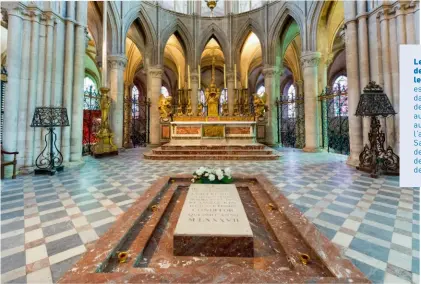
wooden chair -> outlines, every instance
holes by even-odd
[[[16,179],[16,168],[17,162],[16,155],[20,153],[18,152],[8,152],[3,150],[2,145],[1,148],[1,179],[4,179],[4,167],[7,166],[13,165],[13,172],[12,179]],[[5,161],[4,159],[4,155],[14,155],[14,157],[12,161]]]

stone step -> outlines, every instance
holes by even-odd
[[[155,154],[152,152],[144,153],[144,158],[151,160],[263,160],[277,160],[282,156],[273,154],[259,155],[165,155]]]
[[[227,149],[216,149],[212,150],[204,149],[186,149],[168,150],[164,150],[160,148],[152,149],[153,154],[164,155],[268,155],[272,154],[272,150],[263,150],[257,149],[259,150],[251,149],[247,150]]]
[[[219,150],[261,150],[265,149],[266,145],[190,145],[186,146],[168,145],[163,145],[162,144],[161,149],[166,150],[197,150],[201,149],[206,150],[214,150],[212,149]]]

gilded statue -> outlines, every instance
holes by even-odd
[[[225,101],[222,106],[222,116],[228,116],[229,114],[229,112],[228,103]]]
[[[172,106],[171,102],[172,98],[173,97],[169,96],[166,98],[162,93],[159,98],[159,106],[158,108],[160,113],[160,117],[163,119],[167,119],[171,114],[171,110]]]
[[[203,104],[201,103],[198,104],[197,112],[197,116],[203,116]]]
[[[260,117],[264,116],[266,109],[266,93],[264,93],[260,96],[257,94],[253,94],[253,104],[255,112],[255,116]]]
[[[192,107],[191,100],[189,97],[187,108],[187,116],[193,116]]]
[[[103,95],[101,98],[100,102],[101,114],[101,129],[109,129],[109,113],[111,102],[111,100],[108,95]]]
[[[211,82],[209,88],[206,88],[205,93],[206,101],[208,108],[208,116],[211,117],[215,117],[219,116],[219,110],[218,112],[220,97],[220,92],[219,88],[216,88],[215,81],[215,58],[213,57],[212,61],[212,65]]]

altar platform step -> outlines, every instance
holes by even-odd
[[[268,155],[273,154],[271,150],[250,150],[230,149],[223,150],[217,149],[219,150],[199,149],[190,149],[172,150],[154,149],[151,151],[155,154],[164,155]]]
[[[227,150],[225,151],[234,150],[246,151],[251,150],[263,150],[268,147],[264,145],[259,144],[245,145],[188,145],[188,146],[170,145],[166,144],[159,147],[163,150]]]
[[[152,160],[276,160],[280,158],[280,154],[275,154],[272,150],[264,145],[259,144],[245,145],[219,145],[221,146],[211,145],[206,146],[202,145],[184,145],[186,146],[168,145],[169,144],[153,149],[150,152],[144,153],[144,158]]]

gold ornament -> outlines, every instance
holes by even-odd
[[[111,130],[109,124],[109,112],[111,104],[111,98],[107,94],[110,90],[107,88],[100,88],[101,96],[100,104],[101,112],[101,123],[99,131],[96,134],[98,141],[93,147],[93,153],[94,157],[109,154],[118,154],[117,146],[113,143],[113,139],[114,135]]]
[[[254,94],[253,97],[253,103],[256,117],[263,117],[265,113],[266,107],[266,93],[265,93],[261,96],[257,95],[259,94]]]
[[[165,97],[162,93],[159,98],[159,106],[158,108],[160,113],[160,117],[163,119],[167,119],[171,114],[171,110],[172,106],[171,101],[172,101],[172,97],[170,96],[166,98]]]
[[[118,253],[118,257],[119,263],[124,263],[126,262],[128,257],[128,253],[124,251],[125,252],[120,252]]]

